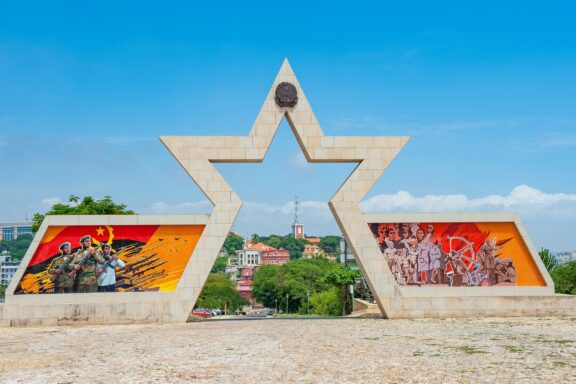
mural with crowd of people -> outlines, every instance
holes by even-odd
[[[485,286],[545,285],[541,276],[513,223],[371,223],[370,227],[386,262],[398,285],[463,287]]]

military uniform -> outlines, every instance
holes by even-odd
[[[85,293],[96,292],[98,287],[96,275],[97,263],[104,264],[104,259],[100,253],[96,252],[92,255],[90,255],[90,249],[84,249],[78,251],[75,255],[71,265],[73,267],[77,265],[81,267],[77,270],[76,280],[77,278],[77,292]]]
[[[54,293],[72,293],[73,291],[74,280],[69,274],[72,270],[70,261],[73,259],[73,255],[62,255],[55,258],[50,266],[49,272],[52,278],[52,282],[54,287]],[[67,266],[63,267],[67,262],[68,264]]]

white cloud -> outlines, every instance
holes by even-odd
[[[509,142],[507,146],[508,150],[518,153],[547,152],[576,147],[576,134],[554,133],[546,133],[546,134],[531,138],[526,138],[514,139]]]
[[[149,208],[149,211],[155,214],[206,214],[211,212],[213,205],[207,200],[203,200],[199,201],[191,202],[186,202],[174,204],[167,203],[162,201],[153,203]]]
[[[62,202],[62,200],[58,197],[49,197],[51,198],[46,198],[41,200],[41,204],[43,207],[47,207],[49,208],[56,204],[61,204]]]
[[[453,121],[452,122],[436,123],[404,122],[397,122],[379,117],[371,116],[366,116],[359,118],[344,118],[328,120],[328,124],[332,126],[335,130],[343,130],[347,131],[361,129],[365,130],[367,129],[395,131],[403,132],[410,135],[440,135],[449,134],[456,131],[470,130],[511,128],[516,127],[522,124],[526,124],[533,121],[533,119],[509,118],[511,119],[489,120]]]
[[[572,223],[576,218],[576,194],[560,193],[546,193],[526,185],[519,185],[506,194],[501,195],[497,194],[471,198],[463,194],[429,195],[417,196],[405,191],[400,191],[393,194],[382,194],[374,196],[361,203],[361,207],[364,212],[403,212],[482,211],[492,212],[505,211],[514,211],[519,213],[537,246],[544,246],[556,250],[572,250],[576,248],[573,235]],[[262,235],[277,234],[290,234],[294,211],[294,201],[289,201],[281,204],[245,202],[232,229],[246,237],[254,233]],[[299,221],[304,224],[307,235],[341,234],[326,201],[301,201],[299,205]],[[160,214],[194,214],[211,212],[213,206],[206,200],[173,204],[160,201],[149,206],[148,212]]]
[[[435,212],[450,211],[517,211],[526,216],[542,216],[559,219],[576,218],[576,194],[556,193],[546,193],[526,185],[520,185],[512,189],[508,195],[492,195],[476,198],[470,198],[463,194],[415,196],[405,191],[400,191],[394,194],[381,194],[372,197],[361,203],[362,211],[369,212],[412,211],[422,212],[431,211]]]
[[[305,157],[303,152],[302,151],[298,151],[298,152],[293,153],[291,157],[290,156],[291,164],[297,168],[303,169],[307,169],[311,168],[311,163],[308,162]]]
[[[282,204],[276,204],[252,202],[244,202],[235,224],[234,230],[244,235],[248,236],[253,233],[258,233],[262,235],[273,234],[286,234],[290,232],[294,213],[294,202],[290,201]],[[340,233],[326,202],[312,201],[301,201],[299,205],[299,221],[306,224],[307,234]],[[173,204],[164,202],[155,202],[147,208],[147,213],[160,214],[207,214],[211,212],[213,207],[207,199],[202,201],[186,202]]]

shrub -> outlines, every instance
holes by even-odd
[[[310,296],[310,300],[311,312],[316,315],[333,316],[340,316],[342,313],[342,302],[340,298],[340,291],[337,287],[333,287],[329,289],[318,293],[315,293]]]

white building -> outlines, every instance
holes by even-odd
[[[258,266],[262,264],[260,250],[247,248],[249,249],[243,249],[237,251],[237,266],[240,268],[250,267],[254,267]]]
[[[0,255],[0,285],[4,286],[8,286],[13,277],[17,270],[20,264],[20,261],[12,261],[11,255],[7,251],[3,251]]]

